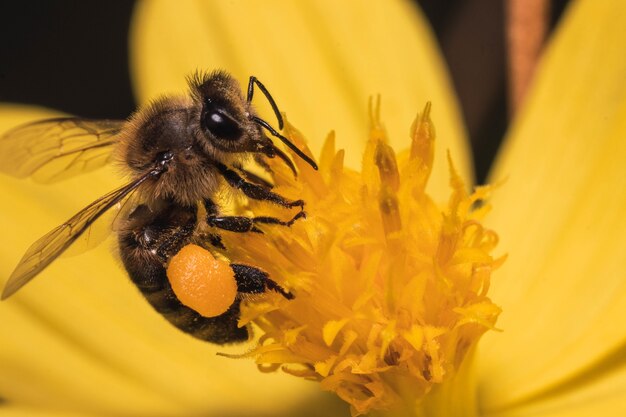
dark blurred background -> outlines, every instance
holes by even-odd
[[[128,29],[134,1],[101,2],[30,0],[26,2],[11,1],[0,3],[0,102],[13,102],[41,105],[84,117],[125,119],[135,108],[128,72]],[[507,126],[506,67],[505,63],[504,0],[471,0],[461,1],[419,0],[418,3],[429,19],[445,55],[461,104],[474,151],[478,182],[483,182]],[[551,28],[557,23],[568,0],[551,0]]]

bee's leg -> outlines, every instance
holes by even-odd
[[[271,224],[289,227],[299,219],[307,216],[304,211],[300,211],[289,220],[284,221],[274,217],[266,216],[249,217],[241,216],[222,216],[218,215],[217,207],[212,201],[207,199],[204,204],[207,210],[207,214],[206,223],[210,226],[233,232],[241,233],[252,232],[262,233],[263,232],[254,225],[261,224]]]
[[[271,174],[273,171],[270,166],[265,159],[263,159],[262,155],[256,154],[255,153],[254,158],[255,162],[265,171]]]
[[[248,197],[257,200],[268,201],[288,208],[297,207],[303,208],[305,204],[303,200],[299,200],[291,201],[276,193],[262,186],[248,182],[233,170],[230,169],[221,163],[215,162],[215,165],[220,173],[231,186],[240,190]]]
[[[217,234],[212,234],[212,233],[206,235],[207,239],[208,242],[214,247],[219,249],[226,250],[226,248],[222,241],[221,237]]]
[[[291,219],[287,221],[283,221],[277,218],[266,216],[253,217],[237,216],[207,216],[207,225],[233,232],[241,233],[252,232],[261,233],[263,232],[254,225],[259,224],[272,224],[290,227],[298,219],[306,216],[305,212],[300,211]]]
[[[294,295],[284,289],[274,281],[270,279],[267,273],[257,268],[251,266],[240,264],[230,264],[231,267],[234,272],[238,288],[238,292],[254,294],[263,293],[269,290],[277,292],[287,299],[290,300],[294,298]]]
[[[257,175],[245,169],[241,166],[238,165],[234,167],[242,174],[244,178],[250,182],[258,185],[263,186],[269,189],[273,188],[273,184]]]

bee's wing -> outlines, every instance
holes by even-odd
[[[154,173],[150,172],[120,188],[116,189],[93,202],[64,223],[51,231],[30,246],[9,278],[4,288],[1,299],[7,298],[27,283],[50,264],[87,230],[89,226],[108,210],[126,197]]]
[[[0,137],[0,171],[19,178],[31,176],[38,182],[49,183],[103,166],[112,159],[112,147],[119,141],[117,136],[125,121],[115,120],[106,120],[84,119],[73,117],[63,117],[32,122],[12,129]]]

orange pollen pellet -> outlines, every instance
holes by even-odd
[[[234,273],[227,262],[215,258],[208,250],[193,244],[189,244],[181,249],[178,253],[171,258],[167,271],[167,276],[174,292],[181,303],[206,317],[215,317],[225,312],[233,303],[237,294],[237,286]]]

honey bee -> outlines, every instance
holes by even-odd
[[[260,224],[288,227],[304,216],[304,201],[288,199],[272,191],[270,183],[244,168],[242,161],[249,157],[269,171],[265,158],[280,158],[296,174],[296,170],[290,158],[270,140],[266,133],[278,139],[316,170],[315,162],[258,115],[251,103],[256,86],[264,95],[277,117],[279,130],[283,128],[283,120],[274,99],[260,81],[251,75],[245,99],[237,81],[227,72],[197,73],[188,78],[190,95],[162,98],[135,113],[128,121],[83,119],[72,117],[43,120],[18,127],[0,139],[1,170],[16,177],[37,177],[45,173],[49,180],[87,171],[113,161],[120,162],[132,178],[130,182],[96,200],[30,246],[5,285],[1,299],[9,297],[41,272],[81,236],[96,220],[113,207],[122,203],[130,206],[121,216],[117,237],[121,259],[131,279],[154,309],[181,330],[197,338],[217,344],[240,342],[249,339],[249,328],[237,326],[243,295],[273,291],[290,300],[294,295],[272,280],[266,272],[251,265],[229,263],[236,296],[226,309],[211,317],[204,315],[182,303],[168,279],[167,269],[173,257],[186,247],[198,246],[207,251],[225,250],[219,232],[223,230],[237,233],[260,232]],[[288,221],[269,216],[251,217],[221,214],[214,197],[224,183],[251,199],[260,200],[298,211]]]

